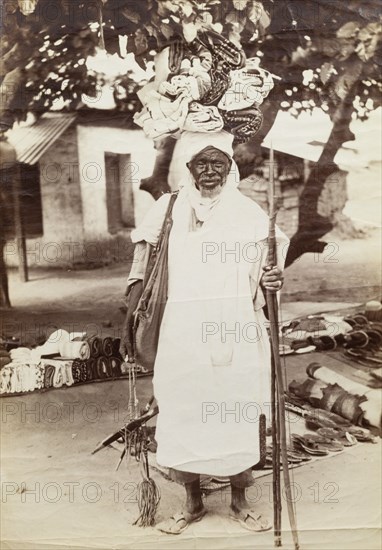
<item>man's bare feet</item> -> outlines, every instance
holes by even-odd
[[[185,530],[190,524],[201,520],[206,513],[202,499],[200,487],[200,480],[193,481],[195,482],[185,484],[186,494],[185,510],[172,516],[167,520],[157,525],[157,529],[168,534],[179,534]]]
[[[197,514],[203,509],[203,504],[200,486],[200,478],[190,483],[185,483],[186,497],[185,511],[192,515]]]
[[[187,512],[183,512],[175,514],[168,519],[164,521],[157,525],[157,529],[165,533],[174,535],[182,533],[191,523],[197,522],[201,520],[207,512],[204,507],[202,510],[198,512],[191,514]]]
[[[272,528],[271,523],[252,508],[246,499],[245,492],[245,488],[239,488],[231,485],[232,496],[230,510],[230,518],[235,521],[239,522],[242,527],[248,530],[256,532],[266,531]]]

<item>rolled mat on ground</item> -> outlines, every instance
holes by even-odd
[[[113,339],[110,337],[105,337],[102,341],[102,355],[103,355],[107,357],[111,357],[113,354]]]
[[[97,358],[101,353],[102,343],[101,339],[97,336],[93,336],[87,339],[87,340],[90,350],[90,357],[93,358]]]
[[[0,363],[0,395],[6,395],[18,393],[24,393],[37,390],[56,388],[94,381],[118,378],[126,374],[121,370],[122,360],[119,354],[120,339],[107,338],[103,340],[97,337],[84,340],[69,341],[65,335],[64,340],[60,340],[59,346],[62,353],[79,356],[73,359],[65,359],[58,354],[54,357],[39,358],[35,363],[32,359],[34,350],[24,347],[12,349],[9,353],[4,351],[0,357],[4,361]],[[100,355],[105,347],[107,353],[113,352],[111,356]],[[34,356],[39,357],[40,349]],[[90,357],[84,360],[87,356],[89,351]],[[91,355],[97,354],[97,358]]]
[[[78,345],[73,348],[65,348],[65,344],[73,342],[74,340],[81,341],[85,334],[84,332],[74,332],[70,333],[63,329],[58,329],[49,336],[43,345],[30,349],[29,352],[32,361],[36,363],[43,357],[50,357],[59,355],[63,356],[60,349],[66,353],[72,355],[78,351],[81,351],[81,346]],[[76,357],[66,356],[68,359]],[[14,351],[18,354],[17,350],[18,348]],[[29,348],[21,348],[26,350]]]
[[[307,373],[309,378],[299,385],[296,381],[292,381],[289,386],[289,391],[298,397],[307,401],[312,405],[337,414],[349,420],[353,423],[359,425],[368,424],[381,429],[382,399],[381,392],[365,385],[354,381],[332,370],[317,363],[312,363],[307,368]]]
[[[0,358],[0,369],[11,362],[11,358],[10,357],[2,356]]]
[[[120,338],[114,338],[113,341],[113,356],[119,358],[117,357],[121,357],[119,350],[120,346],[121,340]]]
[[[68,359],[79,359],[84,360],[89,359],[90,355],[90,348],[88,342],[84,341],[64,341],[59,344],[59,350],[61,357]]]
[[[107,357],[102,356],[97,358],[96,367],[97,377],[101,379],[103,378],[107,378],[109,375],[110,371],[110,367],[109,362]]]

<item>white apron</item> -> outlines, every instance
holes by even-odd
[[[162,323],[153,380],[154,392],[160,411],[157,422],[156,437],[158,444],[157,461],[160,465],[188,472],[224,476],[238,474],[259,461],[259,415],[263,413],[270,417],[270,348],[263,311],[264,299],[258,285],[266,259],[264,243],[268,230],[268,218],[259,206],[235,189],[227,192],[200,229],[190,232],[190,210],[186,193],[180,192],[173,211],[173,224],[169,245],[169,293]],[[287,243],[287,238],[279,231],[277,240]]]

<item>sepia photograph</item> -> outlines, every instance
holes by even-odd
[[[1,489],[0,545],[3,550],[273,550],[380,550],[382,546],[382,185],[382,11],[378,0],[12,0],[3,0],[1,7],[0,142],[0,430]]]

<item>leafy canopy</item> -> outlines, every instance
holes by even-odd
[[[120,54],[121,37],[125,37],[128,52],[133,53],[138,64],[145,69],[153,61],[155,53],[176,37],[191,41],[201,29],[213,29],[236,43],[241,43],[248,56],[260,57],[262,66],[282,78],[272,93],[272,100],[277,102],[280,108],[289,110],[294,114],[319,106],[331,115],[348,94],[353,94],[355,113],[364,119],[370,111],[381,104],[381,27],[377,0],[349,0],[345,3],[331,0],[258,1],[252,0],[92,0],[83,2],[76,0],[5,0],[3,7],[3,32],[1,43],[4,54],[1,74],[8,112],[20,119],[28,110],[47,111],[58,99],[65,100],[67,108],[74,109],[81,103],[82,94],[95,95],[98,87],[103,81],[102,76],[88,69],[86,65],[87,57],[95,54],[99,46],[111,54]],[[115,82],[118,109],[135,112],[140,106],[135,94],[138,85],[129,72],[118,77]]]

